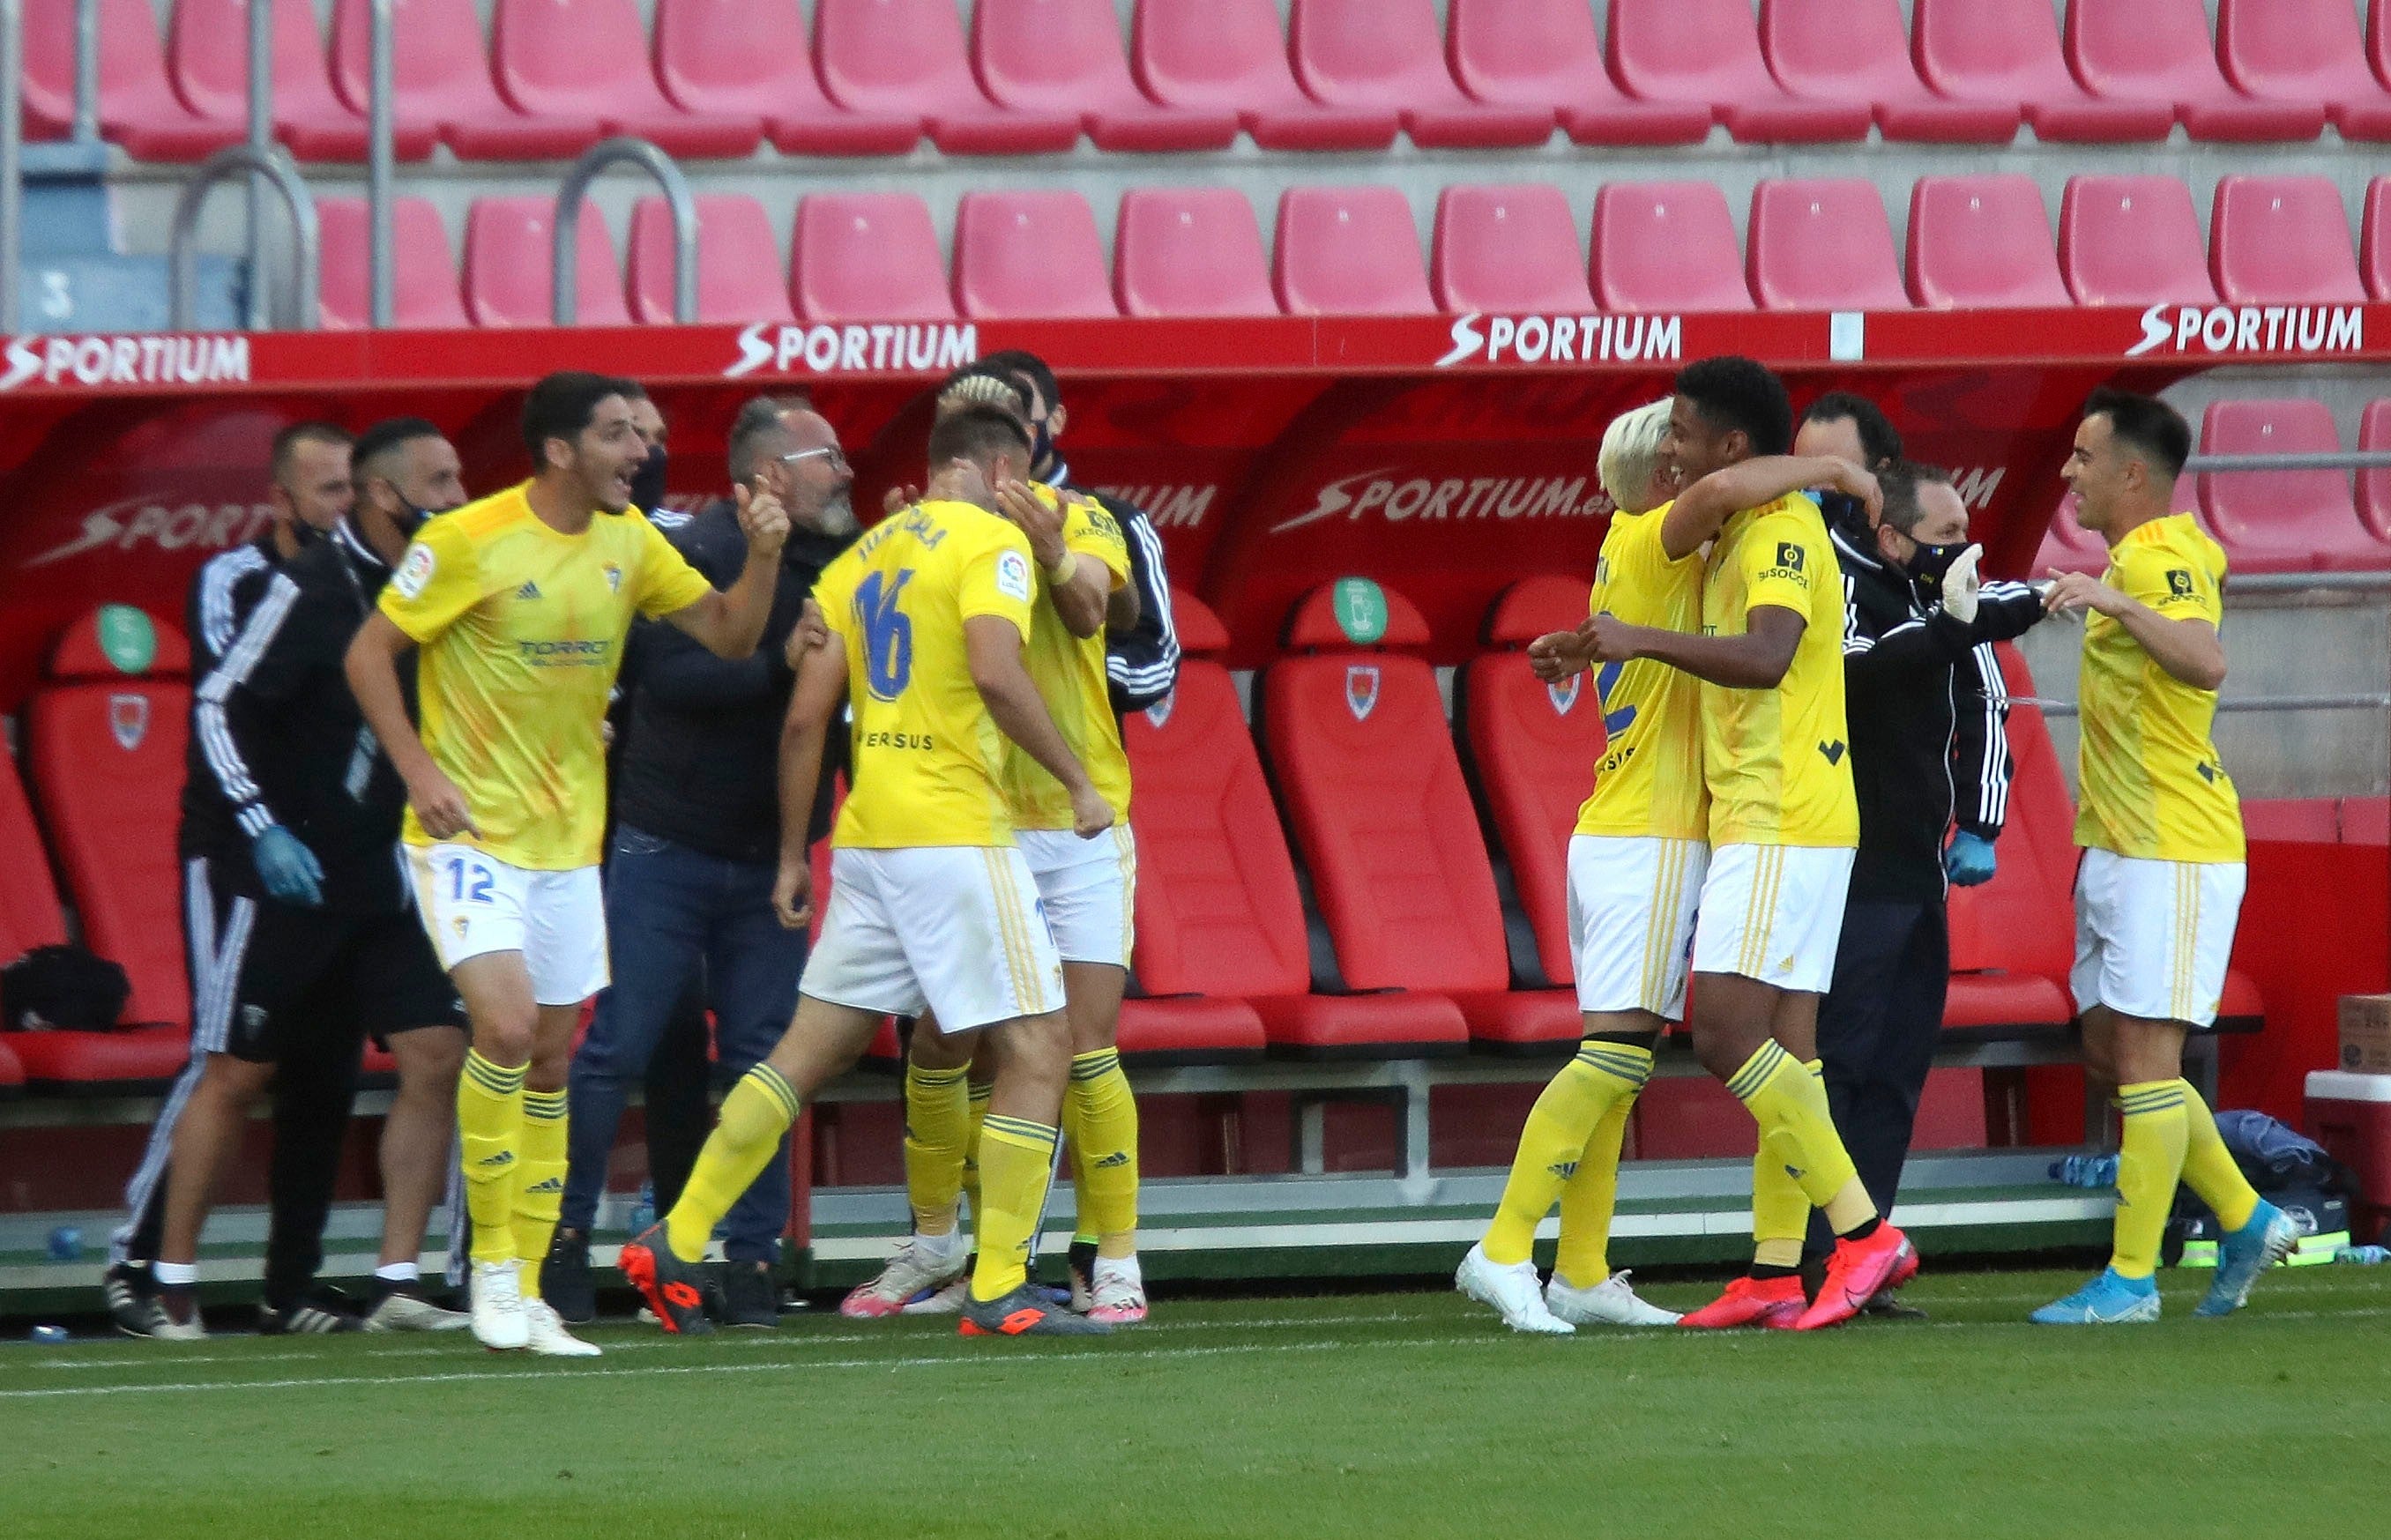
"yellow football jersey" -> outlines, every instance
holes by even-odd
[[[1596,769],[1592,793],[1582,807],[1574,832],[1587,835],[1708,838],[1708,795],[1703,777],[1700,679],[1650,658],[1598,666],[1594,677],[1609,735]],[[1623,622],[1693,634],[1700,625],[1704,563],[1699,552],[1672,562],[1662,546],[1661,532],[1668,503],[1641,514],[1616,513],[1605,536],[1589,600],[1589,614],[1608,613]]]
[[[419,691],[421,736],[435,763],[460,788],[479,835],[459,837],[509,864],[531,870],[569,870],[599,863],[607,804],[602,721],[634,612],[654,617],[685,608],[713,589],[639,511],[597,515],[584,534],[567,536],[540,520],[528,504],[525,484],[430,519],[422,525],[380,597],[380,610],[421,647]],[[410,807],[402,834],[409,845],[432,844]]]
[[[1745,633],[1749,611],[1761,606],[1786,607],[1807,621],[1791,664],[1777,689],[1745,690],[1702,683],[1703,764],[1712,798],[1711,844],[1856,848],[1859,824],[1848,751],[1842,654],[1844,596],[1840,566],[1816,504],[1798,492],[1729,517],[1713,548],[1702,598],[1703,634],[1728,636]]]
[[[1130,768],[1110,702],[1105,631],[1084,639],[1072,636],[1051,602],[1046,576],[1040,573],[1025,663],[1061,733],[1119,822],[1127,823],[1131,791]],[[1001,778],[1016,829],[1066,831],[1075,826],[1069,797],[1060,783],[1010,739],[1005,739]],[[1099,562],[1109,575],[1108,592],[1130,581],[1129,550],[1118,524],[1102,507],[1084,498],[1067,502],[1062,539],[1081,562]],[[1052,499],[1053,490],[1040,486],[1040,494]]]
[[[847,654],[854,783],[832,834],[834,848],[1008,847],[1015,832],[998,774],[1008,741],[988,711],[970,673],[963,622],[976,616],[1001,616],[1018,628],[1027,645],[1032,634],[1036,576],[1027,537],[1012,523],[969,503],[932,499],[909,507],[875,526],[821,573],[813,594]]]
[[[2211,736],[2217,694],[2180,681],[2162,668],[2116,619],[2087,611],[2079,688],[2080,730],[2077,844],[2135,858],[2187,862],[2235,862],[2246,858],[2237,792],[2220,762]],[[2221,626],[2226,554],[2188,512],[2147,522],[2114,545],[2104,580],[2170,620],[2194,618]]]

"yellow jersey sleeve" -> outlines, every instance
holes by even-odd
[[[1026,644],[1031,633],[1032,608],[1038,589],[1027,538],[1018,528],[999,519],[986,522],[976,534],[952,536],[975,542],[958,554],[961,564],[957,589],[960,615],[963,620],[987,615],[1002,616],[1015,624]]]
[[[834,560],[820,572],[811,591],[811,597],[821,611],[825,626],[835,638],[845,638],[854,628],[851,613],[854,592],[862,565],[851,546],[848,550]]]
[[[1108,590],[1118,590],[1130,581],[1130,559],[1125,536],[1117,521],[1102,506],[1084,497],[1066,500],[1063,539],[1067,551],[1102,563],[1108,575]]]
[[[635,512],[626,516],[637,519],[641,535],[634,602],[640,614],[652,619],[669,615],[693,604],[715,589],[645,516]]]
[[[1597,666],[1588,681],[1605,718],[1606,742],[1590,795],[1581,808],[1575,833],[1601,836],[1707,839],[1710,807],[1701,759],[1700,680],[1650,658]],[[1691,634],[1700,630],[1705,565],[1700,551],[1672,561],[1660,539],[1668,504],[1640,514],[1615,513],[1603,541],[1589,601],[1590,614],[1609,613],[1623,622]],[[1575,694],[1554,694],[1557,707],[1566,697],[1576,709]]]
[[[2188,542],[2172,540],[2164,542],[2125,542],[2114,554],[2114,579],[2121,590],[2167,619],[2196,619],[2220,626],[2222,618],[2221,575],[2203,552],[2188,547]]]
[[[1735,554],[1743,588],[1742,608],[1746,615],[1755,607],[1773,606],[1789,609],[1809,620],[1816,604],[1816,583],[1825,563],[1821,560],[1826,543],[1823,527],[1815,518],[1807,521],[1789,513],[1772,512],[1758,522],[1750,536],[1738,545]]]
[[[487,595],[474,542],[459,520],[449,515],[434,515],[420,527],[379,599],[380,611],[419,645],[432,641]]]

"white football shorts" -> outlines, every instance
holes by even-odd
[[[2076,950],[2070,983],[2078,1013],[2099,1004],[2137,1018],[2179,1021],[2197,1029],[2215,1025],[2246,882],[2246,866],[2239,862],[2180,862],[2125,857],[2107,849],[2085,849],[2075,883]]]
[[[513,866],[467,844],[444,843],[404,847],[420,912],[444,968],[451,970],[473,956],[514,951],[523,954],[536,1004],[577,1005],[609,983],[607,934],[599,866],[592,865],[559,871],[533,870]]]
[[[1092,839],[1083,839],[1071,831],[1017,831],[1016,842],[1036,883],[1050,932],[1063,962],[1129,967],[1134,946],[1133,909],[1136,864],[1133,836],[1127,823],[1120,823]]]
[[[802,993],[829,1003],[908,1017],[931,1013],[943,1031],[954,1033],[1062,1009],[1065,1000],[1060,957],[1040,909],[1039,889],[1018,848],[834,848],[827,909],[799,986]]]
[[[1583,1012],[1646,1011],[1671,1021],[1683,1021],[1697,911],[1710,861],[1709,846],[1700,840],[1573,835],[1568,848],[1568,909],[1579,1003]]]
[[[1692,964],[1693,972],[1738,975],[1790,991],[1824,994],[1830,985],[1855,852],[1855,848],[1734,844],[1713,848],[1700,901]]]

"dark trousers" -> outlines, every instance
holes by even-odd
[[[649,1175],[656,1214],[663,1215],[677,1202],[712,1126],[710,1094],[713,1071],[704,989],[691,989],[676,1006],[650,1059],[644,1078],[644,1123]]]
[[[1847,904],[1830,990],[1819,1003],[1817,1039],[1832,1119],[1864,1185],[1881,1214],[1892,1213],[1912,1136],[1916,1113],[1942,1029],[1949,973],[1946,914],[1943,902],[1855,900]],[[1834,1240],[1822,1213],[1814,1212],[1806,1249],[1814,1255],[1825,1255]]]
[[[616,829],[608,864],[606,902],[613,984],[599,998],[590,1028],[572,1064],[569,1166],[559,1224],[586,1233],[590,1229],[629,1087],[642,1079],[679,1007],[700,982],[715,1012],[717,1056],[724,1071],[740,1076],[769,1054],[790,1024],[806,952],[806,936],[782,928],[771,908],[774,864],[726,861],[626,825]],[[772,1262],[789,1214],[786,1140],[728,1217],[725,1254],[737,1262]],[[701,1137],[709,1119],[703,1112],[695,1120]]]

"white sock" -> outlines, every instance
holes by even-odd
[[[419,1263],[413,1260],[379,1264],[376,1268],[374,1277],[394,1284],[412,1284],[420,1281],[420,1274]]]
[[[1100,1255],[1095,1260],[1092,1282],[1118,1279],[1131,1286],[1142,1288],[1142,1273],[1137,1257],[1133,1254],[1124,1258],[1107,1258]]]
[[[965,1236],[959,1223],[954,1229],[944,1235],[937,1236],[916,1233],[915,1241],[917,1246],[941,1260],[950,1259],[965,1247]]]
[[[199,1280],[199,1270],[196,1262],[176,1262],[159,1261],[152,1265],[153,1276],[161,1287],[187,1288],[195,1286]]]

